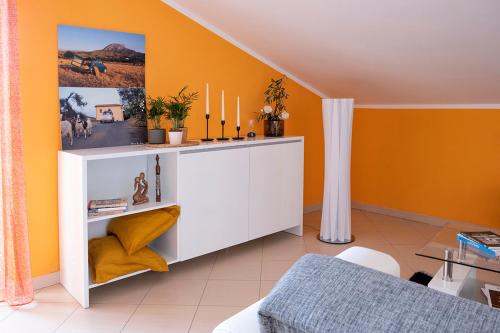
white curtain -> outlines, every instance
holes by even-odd
[[[350,181],[351,141],[352,141],[353,99],[323,99],[322,103],[323,109],[323,117],[325,156],[324,191],[320,239],[327,242],[338,243],[346,243],[351,241],[351,204]]]

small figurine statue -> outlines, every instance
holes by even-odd
[[[133,205],[137,205],[142,204],[149,202],[149,199],[147,195],[148,189],[148,183],[146,179],[145,180],[145,176],[144,172],[141,172],[139,176],[140,177],[135,177],[134,188],[135,194],[134,192],[133,199]]]
[[[156,158],[156,198],[156,202],[161,202],[161,192],[160,173],[159,156],[157,153],[155,160]]]

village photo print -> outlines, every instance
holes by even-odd
[[[144,144],[147,140],[147,131],[144,84],[145,80],[145,35],[60,25],[58,31],[59,104],[62,150],[92,148],[138,144]]]
[[[95,88],[59,87],[62,146],[62,150],[92,148],[138,144],[144,144],[147,140],[146,117],[144,88]]]

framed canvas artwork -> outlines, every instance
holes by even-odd
[[[59,104],[62,150],[143,144],[147,141],[147,130],[145,100],[145,35],[62,25],[58,26],[58,58]]]

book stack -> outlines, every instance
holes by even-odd
[[[461,241],[474,248],[489,255],[496,256],[494,257],[500,256],[500,236],[490,231],[480,231],[478,232],[462,232],[458,233],[456,237],[458,241]]]
[[[488,302],[489,307],[500,309],[500,286],[498,286],[490,284],[485,284],[484,288],[480,288],[486,297]]]
[[[128,207],[128,203],[126,198],[118,198],[116,199],[94,200],[90,201],[88,205],[88,216],[93,217],[118,214],[126,211]]]

